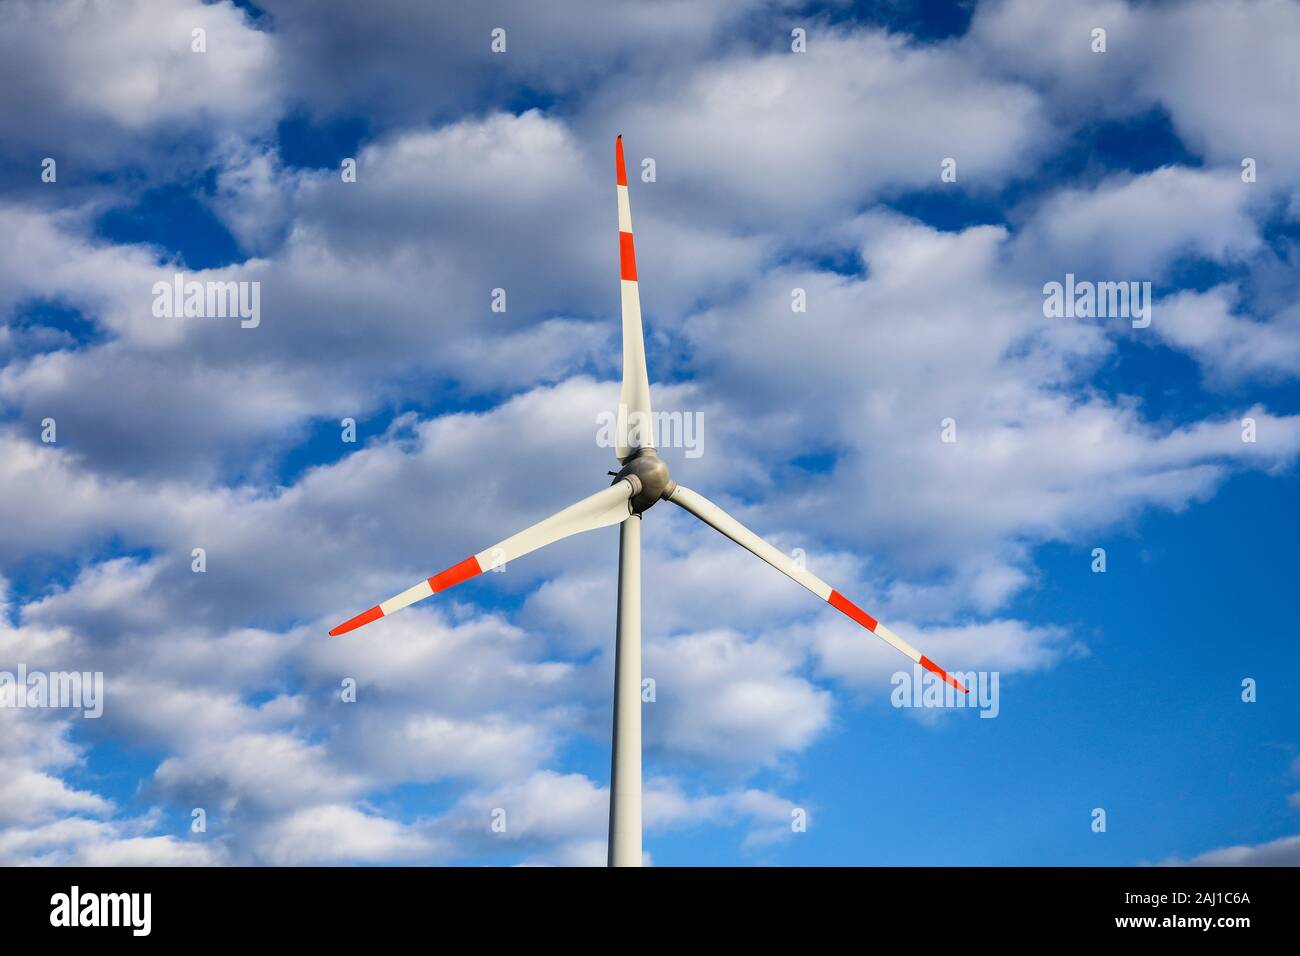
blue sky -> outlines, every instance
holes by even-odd
[[[645,664],[658,698],[645,706],[646,853],[658,865],[1300,863],[1300,709],[1293,697],[1300,377],[1296,258],[1300,213],[1296,87],[1286,54],[1300,41],[1300,5],[1284,0],[1217,3],[673,3],[385,4],[133,2],[98,6],[14,3],[0,11],[6,137],[0,146],[1,302],[0,669],[103,671],[105,715],[1,709],[0,861],[64,863],[586,864],[604,862],[617,531],[564,541],[344,639],[324,637],[335,623],[600,488],[614,458],[594,441],[596,413],[615,406],[619,371],[613,137],[625,134],[654,403],[704,423],[700,457],[664,448],[675,477],[718,502],[951,670],[998,674],[998,715],[891,707],[891,680],[907,662],[749,555],[665,506],[645,517]],[[199,280],[260,282],[261,322],[154,316],[152,284],[179,271]],[[1152,320],[1046,318],[1041,287],[1065,278],[1152,283]]]

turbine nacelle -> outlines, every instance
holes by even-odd
[[[623,468],[615,474],[615,482],[626,480],[632,484],[633,492],[630,501],[632,513],[638,516],[660,500],[668,500],[678,486],[671,478],[667,464],[659,458],[655,449],[649,446],[634,449],[624,462]]]

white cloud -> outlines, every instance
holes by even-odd
[[[656,159],[662,189],[670,188],[677,204],[723,217],[741,227],[778,229],[788,235],[804,228],[825,232],[827,219],[886,190],[920,189],[938,185],[942,159],[957,158],[959,181],[979,191],[995,188],[1020,174],[1051,136],[1038,95],[1028,87],[981,74],[972,60],[951,46],[921,47],[886,32],[815,31],[807,54],[735,55],[694,70],[660,77],[648,95],[632,96],[623,84],[612,85],[592,109],[598,117],[618,113],[633,148]]]
[[[1067,657],[1084,655],[1087,648],[1058,627],[1034,627],[1017,620],[998,619],[944,627],[919,627],[900,621],[893,625],[901,637],[923,650],[928,657],[955,671],[996,671],[1003,675],[1045,669]],[[889,698],[891,676],[899,671],[911,673],[912,663],[893,650],[873,640],[854,625],[833,621],[816,632],[811,647],[817,658],[820,672],[849,686],[870,690],[878,703]]]
[[[433,832],[454,839],[463,852],[473,854],[522,853],[526,862],[559,862],[565,865],[600,865],[604,863],[603,839],[608,816],[608,794],[582,775],[542,771],[491,790],[472,793],[461,799],[436,825]]]
[[[1028,579],[1015,571],[1025,542],[1067,539],[1112,525],[1149,506],[1178,510],[1207,497],[1234,467],[1283,467],[1300,449],[1300,420],[1250,408],[1270,437],[1256,444],[1241,443],[1238,413],[1174,428],[1145,422],[1135,401],[1093,392],[1085,382],[1115,347],[1101,324],[1043,317],[1039,288],[1026,284],[1006,262],[1007,233],[987,226],[946,234],[896,216],[863,219],[865,278],[846,278],[806,269],[770,274],[739,301],[696,317],[687,328],[697,366],[708,370],[708,387],[729,398],[721,421],[712,419],[710,454],[773,456],[779,461],[827,451],[836,455],[832,473],[805,477],[783,494],[782,524],[893,563],[904,577],[942,571],[969,590],[952,598],[990,610]],[[793,286],[808,290],[808,313],[791,317],[788,292]],[[738,468],[730,483],[741,496],[753,496],[755,487]],[[941,441],[945,418],[956,421],[956,442]],[[750,520],[744,507],[738,515],[762,534],[774,530]],[[768,390],[747,390],[746,382],[770,382]],[[721,491],[697,485],[716,500]]]
[[[57,777],[20,767],[9,766],[0,784],[0,822],[9,825],[71,814],[106,814],[113,808],[108,801],[94,793],[73,789]]]
[[[1179,257],[1196,256],[1219,261],[1241,261],[1263,245],[1249,207],[1257,197],[1233,170],[1202,171],[1169,166],[1138,176],[1117,176],[1089,189],[1062,189],[1050,195],[1014,239],[1014,252],[1026,269],[1046,280],[1062,281],[1066,271],[1093,281],[1162,281]]]
[[[525,863],[594,866],[605,864],[609,793],[582,775],[543,771],[517,783],[468,795],[430,827],[440,838],[454,836],[462,851],[480,854],[523,853]],[[692,794],[676,779],[650,776],[646,782],[643,799],[643,820],[646,831],[651,834],[707,824],[744,827],[743,848],[754,848],[770,844],[789,834],[793,803],[765,790],[751,789]]]
[[[243,804],[276,809],[286,809],[358,795],[366,782],[354,773],[331,762],[323,745],[310,744],[283,733],[231,733],[225,739],[192,746],[184,756],[166,758],[155,771],[154,782],[161,790],[183,801],[233,812]]]
[[[0,863],[7,865],[44,865],[114,867],[133,866],[208,866],[222,864],[227,859],[220,845],[186,841],[170,835],[155,836],[141,835],[136,831],[155,826],[157,821],[150,817],[120,822],[97,821],[71,816],[41,826],[27,829],[16,828],[0,831]]]
[[[1153,323],[1153,329],[1164,343],[1192,355],[1206,371],[1211,384],[1233,385],[1251,378],[1275,380],[1300,376],[1300,307],[1293,306],[1266,320],[1256,319],[1240,310],[1240,290],[1232,285],[1220,285],[1203,292],[1187,290],[1165,298],[1159,303],[1160,321]]]
[[[661,747],[697,760],[716,764],[767,762],[780,755],[805,749],[829,724],[831,695],[794,673],[801,660],[770,644],[747,640],[733,632],[715,631],[676,636],[651,643],[644,650],[643,674],[656,680],[657,701],[645,717],[646,742],[649,747]]]
[[[416,829],[348,805],[324,805],[301,809],[260,830],[256,853],[260,862],[277,866],[295,866],[352,863],[399,862],[426,856],[434,847],[428,837]]]
[[[1198,855],[1187,861],[1173,859],[1166,861],[1165,865],[1214,866],[1300,866],[1300,834],[1253,845],[1238,845],[1216,849]]]
[[[1294,158],[1300,151],[1300,130],[1277,119],[1294,111],[1294,80],[1289,53],[1300,40],[1300,11],[1289,0],[1248,0],[1228,4],[1205,0],[1166,4],[1128,3],[1121,0],[1062,0],[1048,5],[1031,0],[997,0],[977,6],[965,44],[991,67],[1031,80],[1047,92],[1057,117],[1071,126],[1100,114],[1112,118],[1134,115],[1159,105],[1169,112],[1175,129],[1193,151],[1238,173],[1242,157],[1255,157],[1269,174],[1259,182],[1295,185],[1298,178]],[[1092,30],[1107,30],[1107,52],[1092,53]]]
[[[361,7],[332,6],[325,10],[308,0],[269,0],[261,5],[274,19],[287,83],[315,109],[327,113],[365,110],[383,120],[422,120],[431,114],[477,111],[508,98],[522,84],[538,95],[581,92],[616,69],[640,73],[679,68],[729,42],[724,27],[759,13],[765,4],[759,2],[606,0],[565,0],[543,8],[493,0],[447,8],[433,7],[418,0],[391,0],[382,18]],[[332,64],[341,37],[345,39],[350,69],[342,74]],[[507,51],[499,55],[490,50],[493,29],[506,28]]]
[[[52,156],[63,164],[62,175],[76,180],[78,167],[98,168],[145,158],[160,165],[173,161],[188,137],[219,138],[232,132],[265,128],[278,113],[282,94],[274,59],[274,41],[270,35],[253,29],[242,11],[230,2],[207,4],[192,0],[125,0],[114,4],[15,0],[0,8],[0,59],[7,65],[0,109],[7,131],[6,152],[21,146],[25,155]],[[206,29],[207,53],[192,52],[191,31]],[[32,166],[32,181],[36,182],[40,170]]]
[[[652,831],[692,827],[707,824],[722,826],[744,825],[747,831],[742,846],[747,849],[754,849],[788,838],[795,832],[792,828],[793,811],[807,807],[797,808],[794,803],[773,793],[753,788],[691,797],[676,780],[661,779],[652,781],[645,794],[643,807],[645,826]]]

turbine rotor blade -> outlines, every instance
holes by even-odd
[[[329,631],[330,636],[339,636],[454,586],[491,568],[499,566],[562,539],[579,533],[622,522],[631,514],[630,498],[639,490],[629,479],[622,479],[608,488],[585,499],[423,581],[401,593],[357,615]]]
[[[620,260],[623,357],[623,376],[620,395],[616,455],[623,462],[639,447],[652,447],[654,438],[651,427],[651,407],[629,200],[628,185],[621,134],[616,141],[616,170]]]
[[[697,493],[679,484],[668,499],[780,571],[920,665],[965,694],[968,689],[931,660],[811,572],[795,563],[791,558],[750,530],[715,504]]]

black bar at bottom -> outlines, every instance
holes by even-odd
[[[1286,932],[1292,922],[1299,870],[1204,868],[679,869],[597,870],[373,868],[139,869],[50,868],[0,870],[0,923],[7,944],[35,936],[132,941],[132,937],[176,942],[273,941],[344,943],[403,933],[454,947],[515,937],[533,943],[558,938],[595,944],[599,924],[623,921],[634,939],[682,942],[680,933],[762,938],[771,931],[807,932],[826,942],[828,932],[849,930],[859,940],[899,929],[957,945],[985,940],[1079,939],[1101,936],[1186,940],[1194,936],[1227,944],[1245,934]]]

